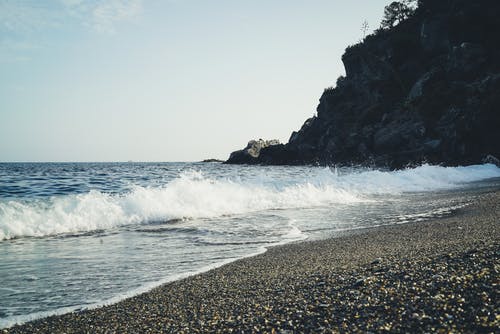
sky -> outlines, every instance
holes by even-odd
[[[243,148],[250,139],[277,139],[286,143],[292,131],[298,130],[306,119],[313,116],[324,88],[334,85],[338,76],[345,74],[341,59],[345,48],[360,41],[363,37],[362,24],[366,19],[370,32],[379,26],[387,0],[62,0],[0,0],[0,162],[25,161],[197,161],[208,158],[227,159],[231,151]]]

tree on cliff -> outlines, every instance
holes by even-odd
[[[369,25],[367,20],[364,20],[362,24],[361,29],[363,33],[363,38],[367,37],[366,36],[366,34],[369,28]]]
[[[385,7],[384,11],[384,15],[383,19],[381,23],[381,28],[386,29],[391,28],[396,25],[410,17],[415,11],[415,0],[404,0],[400,2],[395,1]]]

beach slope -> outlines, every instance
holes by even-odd
[[[279,332],[283,333],[360,332],[495,332],[500,326],[499,300],[500,240],[499,224],[500,192],[490,193],[471,196],[471,205],[456,212],[451,216],[430,221],[362,230],[333,239],[292,244],[269,249],[265,254],[237,261],[214,270],[159,287],[149,292],[106,307],[42,319],[5,330],[9,333],[133,333],[172,332],[177,333],[238,332]]]

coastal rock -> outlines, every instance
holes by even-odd
[[[268,147],[278,145],[280,144],[279,140],[266,140],[260,139],[258,140],[253,140],[249,141],[247,145],[244,149],[233,152],[227,162],[229,163],[242,164],[247,164],[256,163],[259,157],[260,153],[262,149]]]
[[[500,31],[500,2],[491,0],[453,0],[445,1],[419,0],[419,7],[412,16],[390,29],[382,29],[364,39],[361,43],[348,47],[342,58],[347,76],[339,78],[335,87],[327,88],[320,97],[317,114],[305,121],[301,129],[292,133],[287,144],[275,145],[257,145],[257,155],[247,152],[251,147],[233,153],[227,163],[351,165],[355,164],[385,167],[396,169],[425,162],[446,165],[462,165],[482,163],[486,156],[500,157],[500,55],[496,31]]]
[[[205,159],[201,162],[208,163],[219,163],[224,162],[223,160],[212,158],[208,158],[210,159]]]
[[[447,28],[448,23],[447,20],[447,16],[442,17],[438,16],[434,16],[429,19],[424,21],[421,25],[420,34],[420,39],[421,45],[424,50],[428,52],[442,52],[447,50],[450,46],[449,35],[449,31]]]
[[[487,163],[494,164],[498,167],[500,167],[500,160],[494,156],[490,155],[487,155],[482,161],[483,163]]]

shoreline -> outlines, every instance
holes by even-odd
[[[271,332],[276,329],[294,332],[383,331],[436,331],[440,329],[456,331],[493,332],[500,323],[498,296],[498,279],[500,244],[499,216],[500,212],[500,191],[496,190],[489,193],[474,195],[473,203],[449,216],[416,223],[376,227],[325,240],[299,242],[269,248],[265,253],[233,262],[200,274],[162,285],[143,294],[103,307],[44,318],[2,330],[6,333],[53,332],[209,332],[218,331]]]

